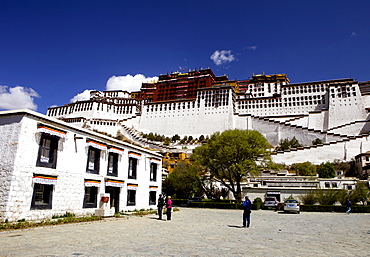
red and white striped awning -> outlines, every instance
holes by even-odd
[[[139,159],[140,161],[141,157],[141,154],[139,154],[134,152],[130,152],[129,151],[128,156],[132,158]]]
[[[108,149],[108,152],[117,153],[117,154],[122,155],[124,152],[124,150],[118,148],[112,147]]]
[[[33,183],[34,183],[50,185],[56,185],[57,183],[57,176],[46,175],[34,174],[33,179],[32,177]]]
[[[84,186],[87,187],[100,187],[101,185],[101,181],[99,180],[85,179],[84,182]]]
[[[49,126],[39,124],[37,128],[37,131],[41,133],[44,133],[55,136],[62,138],[66,138],[66,135],[67,133],[58,129],[53,128]]]
[[[87,145],[95,148],[101,150],[106,151],[107,149],[107,145],[100,143],[97,142],[92,140],[87,140]]]

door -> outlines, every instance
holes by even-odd
[[[107,188],[106,186],[105,192],[110,194],[110,206],[115,208],[115,212],[119,212],[119,203],[120,187],[112,187],[108,186]]]

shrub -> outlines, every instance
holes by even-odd
[[[299,200],[303,203],[301,204],[308,205],[313,205],[318,202],[317,201],[317,200],[315,192],[312,190],[310,190],[310,191],[303,195],[299,196]]]
[[[316,193],[316,198],[319,203],[319,204],[324,205],[333,205],[338,201],[338,197],[337,192],[331,189],[327,190],[326,189],[326,193],[325,190],[317,190]]]

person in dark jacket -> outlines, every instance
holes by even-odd
[[[159,218],[157,219],[161,220],[162,219],[162,215],[164,204],[164,197],[163,199],[162,194],[160,194],[157,202],[158,212]]]
[[[351,202],[347,197],[346,203],[347,209],[346,213],[349,214],[350,214],[351,208]]]
[[[167,216],[167,220],[171,220],[172,203],[171,197],[172,196],[168,196],[167,198],[166,205],[167,210],[166,212]]]
[[[250,226],[250,222],[251,206],[251,201],[250,201],[248,196],[245,196],[245,200],[242,204],[243,208],[243,227],[248,227]]]

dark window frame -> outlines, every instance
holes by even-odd
[[[107,175],[112,176],[118,177],[118,163],[119,157],[118,153],[114,153],[110,152],[108,156],[108,160]],[[112,168],[112,172],[110,172],[110,168]]]
[[[32,200],[31,203],[31,210],[40,209],[52,209],[52,203],[54,187],[53,185],[49,185],[37,183],[34,183]],[[40,201],[42,198],[42,204],[41,201]]]
[[[156,191],[149,191],[149,205],[156,205],[157,193]]]
[[[135,158],[129,157],[129,161],[128,174],[128,178],[131,179],[137,179],[137,172],[138,160]]]
[[[158,164],[154,163],[150,163],[150,181],[155,181],[153,182],[157,181],[157,174],[158,168]]]
[[[135,206],[136,204],[136,190],[132,190],[128,189],[127,192],[127,206]]]
[[[83,204],[83,208],[97,208],[97,204],[98,194],[99,192],[98,187],[85,187],[84,198]]]
[[[57,164],[57,156],[59,140],[60,139],[59,137],[50,135],[45,133],[41,133],[41,136],[39,146],[38,156],[36,166],[41,167],[51,168],[55,169]]]
[[[87,173],[98,174],[99,174],[100,166],[100,162],[101,150],[98,149],[91,146],[89,146],[88,153],[86,171]],[[89,164],[91,163],[92,160],[94,164],[94,168],[92,169],[91,169]],[[94,153],[94,156],[92,156],[92,153]]]

